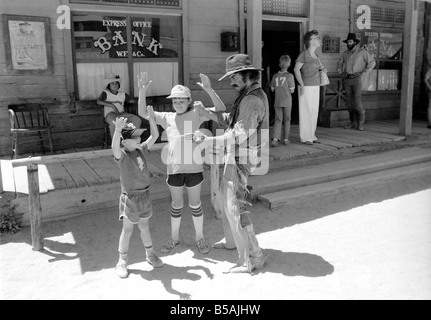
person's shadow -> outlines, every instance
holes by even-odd
[[[148,281],[160,281],[163,285],[167,292],[178,296],[182,300],[191,300],[192,298],[191,294],[185,292],[181,292],[177,290],[172,287],[172,281],[176,279],[179,280],[183,280],[184,279],[192,281],[198,281],[203,277],[200,275],[189,271],[195,270],[198,271],[203,271],[209,279],[213,279],[213,275],[208,268],[201,266],[195,266],[179,267],[167,264],[164,264],[163,268],[159,269],[155,273],[153,270],[149,271],[145,271],[136,269],[129,269],[130,274],[138,274],[144,279]]]
[[[265,255],[268,255],[264,266],[262,269],[254,271],[254,274],[270,272],[283,274],[283,275],[292,277],[296,276],[313,277],[322,277],[330,275],[334,272],[334,266],[332,265],[321,257],[317,255],[307,253],[289,252],[284,252],[279,250],[269,249],[263,249]]]

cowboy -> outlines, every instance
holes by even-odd
[[[239,94],[230,113],[218,114],[219,124],[227,128],[224,134],[216,137],[208,137],[198,131],[196,139],[204,146],[225,145],[225,164],[223,177],[221,185],[222,215],[224,233],[226,242],[216,243],[213,247],[217,249],[237,249],[239,257],[237,264],[228,272],[235,273],[250,273],[254,270],[262,268],[266,258],[259,246],[249,214],[246,199],[248,192],[247,183],[248,177],[256,167],[251,155],[252,148],[261,150],[263,146],[262,141],[269,141],[269,107],[267,97],[259,83],[261,69],[253,67],[248,56],[244,54],[236,54],[226,58],[226,74],[218,80],[220,81],[228,77],[231,85]],[[266,134],[266,139],[260,136]]]
[[[344,128],[348,129],[356,129],[360,131],[364,131],[365,111],[362,104],[362,79],[364,75],[370,72],[376,65],[375,59],[369,54],[367,50],[358,46],[360,40],[356,38],[356,34],[352,33],[349,33],[347,39],[343,41],[347,46],[348,49],[344,52],[338,62],[337,69],[338,73],[340,73],[343,79],[343,85],[346,92],[347,103],[350,119],[350,124]]]

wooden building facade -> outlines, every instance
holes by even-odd
[[[48,108],[52,126],[54,150],[102,145],[104,137],[103,110],[94,102],[102,91],[104,75],[111,73],[122,76],[122,89],[133,96],[137,96],[136,75],[142,71],[148,72],[153,81],[149,93],[149,101],[159,110],[170,110],[169,102],[164,99],[173,85],[180,83],[190,87],[194,99],[209,103],[208,97],[197,85],[200,73],[208,74],[215,89],[228,106],[233,103],[236,94],[227,81],[216,81],[224,74],[226,57],[237,52],[246,52],[258,48],[261,59],[254,63],[263,67],[262,84],[267,90],[270,77],[278,71],[278,57],[283,54],[290,54],[292,65],[303,47],[302,36],[308,30],[317,29],[323,40],[322,50],[319,54],[331,77],[331,85],[322,90],[319,125],[331,127],[343,125],[348,119],[340,81],[335,70],[338,59],[346,47],[343,41],[349,32],[355,32],[378,61],[376,68],[364,82],[364,103],[367,110],[367,120],[398,118],[400,113],[401,73],[405,67],[402,54],[405,18],[405,1],[397,0],[263,0],[259,2],[248,0],[41,0],[29,2],[22,0],[5,0],[0,3],[0,38],[5,47],[0,50],[0,156],[9,155],[11,151],[10,127],[7,109],[9,104],[41,103]],[[430,45],[430,4],[420,1],[419,8],[415,88],[415,108],[421,112],[421,80]],[[251,14],[261,18],[261,34],[248,33]],[[293,106],[293,121],[297,121],[297,105]]]

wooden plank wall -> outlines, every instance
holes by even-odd
[[[219,78],[225,74],[225,61],[227,57],[238,52],[222,52],[220,38],[222,32],[239,32],[239,4],[238,0],[188,0],[189,12],[189,20],[188,29],[183,32],[188,32],[189,38],[190,62],[190,88],[193,92],[193,99],[203,101],[205,105],[209,103],[208,95],[195,84],[199,81],[199,73],[205,73],[210,77],[213,87],[227,105],[232,104],[236,96],[236,92],[232,89],[227,80],[218,82]]]
[[[341,55],[347,48],[346,44],[342,42],[350,31],[350,1],[342,0],[329,0],[327,1],[315,1],[315,7],[314,28],[317,29],[322,37],[326,36],[340,37],[340,53],[320,53],[322,63],[328,68],[329,74],[336,74],[336,67],[338,60]],[[363,102],[367,111],[367,120],[399,118],[400,98],[399,94],[380,96],[382,95],[366,94],[363,98]],[[424,33],[425,7],[424,2],[421,2],[419,12],[417,47],[418,52],[416,61],[415,86],[415,101],[417,102],[420,95],[421,72],[423,57],[425,37]],[[398,7],[405,9],[405,0],[384,1],[380,0],[361,0],[361,4],[372,6],[385,6],[389,8]],[[403,32],[402,26],[400,31]],[[357,23],[353,20],[352,23]]]
[[[0,1],[0,13],[49,17],[51,24],[53,67],[53,75],[37,75],[11,76],[6,73],[6,59],[4,50],[0,48],[0,156],[10,155],[11,140],[9,134],[10,127],[6,105],[14,103],[24,103],[28,101],[44,103],[48,107],[52,122],[54,146],[55,150],[101,145],[103,138],[103,119],[101,115],[102,110],[92,102],[80,102],[75,105],[70,99],[66,81],[68,75],[66,70],[65,33],[56,27],[57,14],[55,9],[65,1],[59,0],[39,0],[35,1],[16,0],[12,1]],[[187,0],[187,21],[183,31],[188,55],[186,79],[193,91],[193,100],[201,100],[207,105],[211,104],[207,94],[196,84],[199,80],[199,73],[206,73],[210,78],[214,87],[228,107],[233,103],[236,93],[230,86],[228,81],[217,81],[225,73],[225,58],[237,52],[222,52],[220,42],[221,32],[239,32],[239,0]],[[340,37],[343,41],[349,31],[349,21],[350,13],[349,0],[329,0],[327,1],[314,1],[315,8],[314,26],[322,36],[328,35]],[[340,54],[321,54],[323,62],[330,72],[335,72],[337,62]],[[3,21],[0,21],[0,43],[3,43]],[[423,32],[420,31],[418,46],[423,42]],[[422,30],[424,16],[420,15],[419,25]],[[378,1],[391,6],[395,1]],[[364,0],[365,3],[373,4],[378,0]],[[341,42],[341,52],[346,49],[345,44]],[[395,4],[404,3],[404,0],[398,0]],[[420,68],[422,59],[416,64]],[[420,82],[420,71],[416,81]],[[421,13],[425,4],[421,3]]]
[[[324,53],[318,52],[322,62],[328,70],[329,73],[336,73],[336,67],[341,54],[343,52],[347,49],[346,45],[341,41],[346,39],[349,32],[349,22],[350,10],[349,1],[341,0],[329,0],[327,1],[314,1],[315,7],[314,28],[319,31],[321,37],[327,36],[336,37],[340,37],[340,53]]]
[[[11,150],[10,123],[7,108],[7,104],[16,104],[30,102],[36,102],[44,104],[48,109],[53,130],[53,142],[55,150],[101,145],[103,140],[103,121],[101,109],[95,105],[94,101],[79,103],[75,106],[70,100],[66,82],[66,60],[64,40],[64,31],[57,28],[56,24],[58,16],[56,11],[58,6],[62,4],[62,0],[39,0],[35,1],[16,0],[12,1],[0,1],[0,13],[46,17],[50,17],[50,27],[52,47],[53,69],[53,75],[7,75],[5,50],[2,46],[0,50],[0,157],[10,156]],[[3,21],[0,15],[0,45],[3,46]],[[41,150],[38,146],[24,148],[23,152],[37,152]]]

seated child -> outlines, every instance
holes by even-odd
[[[111,137],[112,137],[114,133],[115,127],[113,123],[117,117],[122,117],[126,118],[127,122],[133,123],[136,128],[140,128],[142,122],[139,116],[127,113],[124,110],[124,102],[132,103],[136,100],[131,97],[126,93],[120,90],[121,84],[121,80],[120,76],[116,75],[108,75],[104,81],[104,91],[102,92],[97,100],[97,104],[104,106],[104,114],[105,120],[109,125]]]

